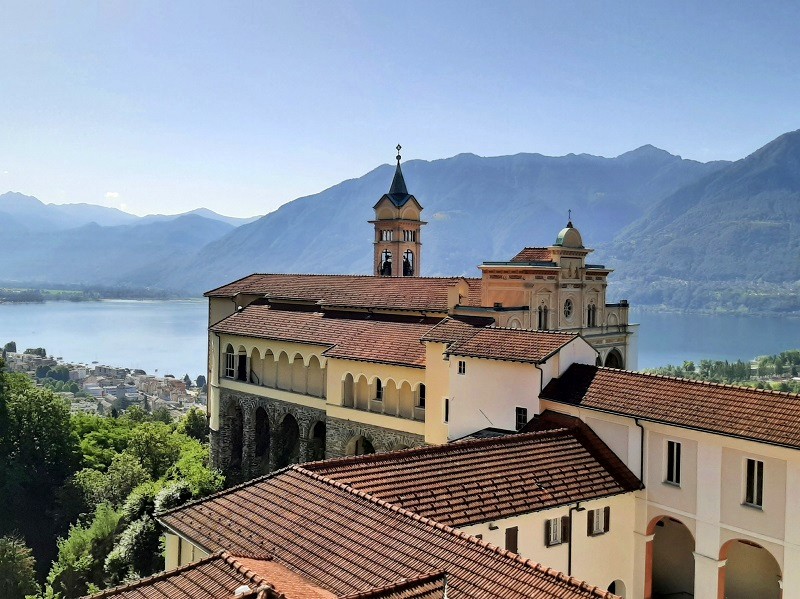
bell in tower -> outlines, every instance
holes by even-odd
[[[374,255],[374,268],[373,272],[376,276],[399,277],[409,277],[420,276],[421,255],[421,245],[420,232],[421,226],[428,224],[420,219],[422,207],[413,195],[409,195],[400,165],[400,145],[397,145],[397,166],[389,192],[383,195],[375,205],[375,220],[369,222],[375,226]]]

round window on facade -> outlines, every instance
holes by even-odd
[[[571,299],[567,299],[564,304],[564,314],[565,318],[569,319],[572,315],[573,311],[573,303]]]

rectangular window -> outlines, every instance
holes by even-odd
[[[549,547],[557,545],[567,541],[569,537],[569,517],[565,516],[565,517],[549,519],[545,521],[545,546]]]
[[[449,422],[449,412],[450,408],[449,403],[449,398],[445,398],[444,401],[444,414],[443,418],[445,424]]]
[[[746,459],[746,477],[745,504],[759,508],[763,507],[763,488],[764,464],[761,460]]]
[[[466,370],[466,365],[465,361],[458,361],[458,374],[463,375],[465,374]]]
[[[514,526],[506,529],[505,534],[505,549],[511,552],[516,553],[518,552],[518,527]]]
[[[235,362],[236,355],[232,353],[226,353],[225,356],[226,365],[225,366],[225,376],[229,378],[234,378],[236,373]]]
[[[404,241],[408,241],[413,242],[416,240],[415,237],[415,231],[404,230],[403,233],[404,237]]]
[[[528,421],[527,414],[527,408],[516,407],[516,430],[520,430],[525,427]]]
[[[425,408],[426,398],[426,388],[424,384],[420,384],[419,388],[418,399],[418,407]]]
[[[384,400],[383,399],[383,389],[382,384],[380,379],[376,379],[376,385],[375,400],[380,401]]]
[[[587,522],[587,536],[597,536],[605,533],[609,531],[610,521],[610,507],[606,507],[588,511]]]
[[[674,441],[667,441],[667,462],[665,482],[680,486],[681,482],[681,443]]]

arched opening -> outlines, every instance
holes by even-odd
[[[670,596],[694,596],[695,561],[694,556],[695,542],[691,533],[683,523],[670,517],[662,517],[651,522],[649,533],[654,535],[647,557],[645,584],[651,587],[645,589],[645,596],[655,598]]]
[[[383,384],[380,378],[375,378],[373,399],[377,401],[383,401],[384,397],[384,389]]]
[[[346,407],[355,407],[355,383],[352,374],[347,373],[344,378],[342,385],[342,395],[343,405]]]
[[[602,366],[603,364],[601,357],[598,355],[596,359],[596,366]]]
[[[392,276],[392,253],[388,250],[384,250],[381,254],[379,269],[379,276]]]
[[[250,359],[249,378],[249,382],[254,384],[261,385],[261,377],[263,369],[263,361],[260,356],[259,350],[255,347],[251,352]]]
[[[404,254],[403,261],[403,276],[414,276],[414,253],[410,250],[406,250]]]
[[[416,407],[424,409],[426,404],[426,388],[425,384],[420,383],[417,390]]]
[[[280,425],[276,441],[277,444],[275,469],[279,469],[287,466],[291,464],[299,462],[299,426],[296,420],[291,414],[287,414],[284,418]]]
[[[324,371],[321,366],[319,360],[316,356],[312,356],[309,361],[309,364],[307,372],[307,394],[317,397],[325,397],[324,386]]]
[[[355,456],[375,453],[374,447],[370,441],[364,436],[359,436],[351,438],[346,447],[345,454],[348,456]]]
[[[508,327],[512,329],[517,329],[521,328],[521,322],[516,318],[511,318],[508,323]]]
[[[244,382],[248,381],[248,366],[247,353],[244,347],[240,347],[237,353],[236,380]]]
[[[283,390],[291,390],[292,380],[292,366],[289,362],[287,354],[281,351],[277,365],[277,388]]]
[[[610,368],[621,369],[624,367],[623,363],[623,359],[619,351],[614,348],[607,355],[605,361],[605,366]]]
[[[277,383],[277,362],[272,350],[265,350],[262,371],[262,385],[272,388],[275,388]]]
[[[540,330],[548,330],[548,307],[544,304],[539,306],[537,312],[538,316],[537,323],[537,328]]]
[[[234,350],[231,344],[227,344],[224,354],[224,376],[227,378],[235,378],[236,374],[236,358]]]
[[[307,460],[312,461],[323,460],[325,456],[326,428],[325,422],[321,421],[317,421],[313,426],[310,434],[307,449]]]
[[[769,551],[757,544],[749,541],[737,539],[729,541],[723,545],[720,554],[720,560],[727,560],[724,567],[724,576],[720,576],[720,595],[728,599],[779,599],[781,595],[781,570],[779,564]]]
[[[257,467],[259,473],[269,473],[269,458],[270,436],[269,419],[266,410],[262,407],[257,407],[255,414],[255,456]]]
[[[596,306],[592,303],[590,303],[587,308],[587,327],[596,327]]]
[[[307,389],[307,382],[306,378],[307,374],[307,370],[304,364],[302,356],[297,353],[294,357],[292,364],[292,374],[291,391],[298,393],[305,394]]]
[[[382,389],[382,395],[384,403],[383,413],[394,416],[399,415],[399,392],[393,380],[388,379]]]
[[[607,590],[612,593],[621,597],[624,598],[626,597],[626,587],[623,581],[619,580],[615,580],[608,586]]]
[[[609,313],[608,317],[607,318],[607,325],[610,326],[617,326],[618,324],[618,317],[613,313]]]
[[[232,402],[227,409],[229,426],[230,440],[230,453],[229,470],[236,472],[240,471],[242,463],[243,447],[243,425],[244,421],[242,409],[238,402]]]

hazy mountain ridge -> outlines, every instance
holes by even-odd
[[[470,153],[433,161],[412,160],[402,165],[408,187],[425,208],[422,217],[430,223],[423,229],[422,274],[479,276],[476,266],[485,260],[507,260],[525,245],[550,245],[566,221],[569,208],[586,244],[596,249],[589,261],[616,267],[609,289],[609,299],[625,297],[638,304],[663,304],[677,308],[800,311],[800,133],[787,133],[745,158],[734,163],[689,161],[649,145],[609,159],[580,153],[557,157],[529,154],[483,158]],[[372,265],[372,206],[390,187],[394,165],[383,165],[360,177],[345,181],[319,193],[294,200],[266,216],[237,228],[196,215],[170,221],[141,219],[139,234],[134,226],[79,229],[79,236],[19,232],[16,247],[42,244],[45,249],[0,259],[0,281],[9,279],[9,272],[46,272],[41,262],[70,260],[93,266],[80,269],[59,268],[60,278],[102,276],[102,282],[175,290],[195,294],[254,272],[369,273]],[[128,242],[113,257],[125,266],[114,271],[112,279],[90,256],[104,251],[96,244],[78,251],[69,240],[98,237],[110,243],[114,235],[127,239],[146,238],[145,251]],[[28,225],[29,221],[11,213],[18,224]],[[173,236],[185,236],[178,249]],[[14,226],[4,226],[0,215],[0,233]],[[169,234],[169,222],[179,225]],[[0,200],[0,214],[8,210]]]

